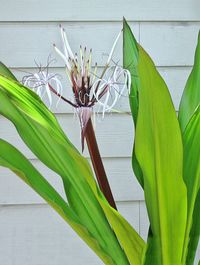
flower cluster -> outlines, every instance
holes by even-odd
[[[43,68],[39,68],[39,72],[28,76],[24,78],[23,83],[32,88],[42,99],[46,94],[49,100],[50,107],[52,103],[52,98],[51,93],[58,95],[60,99],[61,99],[68,103],[76,109],[80,121],[82,132],[82,138],[84,137],[84,133],[87,123],[91,116],[95,103],[102,109],[103,116],[106,111],[112,110],[117,101],[123,93],[126,87],[130,90],[131,79],[129,71],[124,69],[116,64],[111,66],[112,58],[116,45],[120,37],[122,31],[118,34],[109,54],[107,61],[100,75],[98,71],[97,62],[93,68],[92,66],[92,50],[87,51],[87,49],[80,46],[79,56],[77,53],[74,54],[69,44],[65,30],[60,25],[60,29],[63,47],[63,51],[59,50],[54,43],[54,48],[57,53],[64,61],[68,78],[70,82],[73,94],[73,100],[70,100],[62,96],[62,85],[57,75],[49,73],[47,68],[45,72]]]

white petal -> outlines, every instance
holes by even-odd
[[[68,57],[67,59],[66,57],[54,44],[54,48],[55,50],[58,54],[64,61],[69,71],[71,70],[71,67],[68,61]]]
[[[65,31],[63,32],[65,44],[69,55],[73,60],[74,58],[74,56],[68,41],[67,36]]]
[[[108,105],[109,95],[110,97],[109,92],[107,92],[105,100],[102,105],[103,105],[103,109],[102,116],[104,119],[105,112],[108,108],[108,107],[107,103]]]
[[[109,65],[111,60],[116,46],[119,39],[121,35],[122,30],[120,30],[119,34],[117,36],[117,38],[116,38],[112,47],[107,61],[107,65]]]
[[[46,84],[45,87],[49,102],[49,108],[51,108],[52,104],[52,97],[50,89],[48,84]]]
[[[61,26],[60,28],[61,32],[61,36],[63,43],[63,47],[66,58],[69,58],[69,54],[67,50],[67,48],[65,44],[64,31],[64,30]]]

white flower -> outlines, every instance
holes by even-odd
[[[22,82],[24,85],[30,87],[42,100],[46,94],[49,102],[49,107],[51,107],[52,103],[52,93],[50,87],[50,86],[55,88],[56,92],[58,95],[62,95],[62,85],[57,75],[55,74],[49,73],[44,69],[39,68],[39,71],[36,73],[30,74],[26,76],[24,76]]]
[[[97,104],[104,115],[106,111],[112,110],[117,101],[123,94],[125,89],[130,90],[131,78],[129,71],[124,69],[118,65],[114,65],[110,66],[115,48],[120,37],[121,31],[117,36],[112,47],[103,70],[100,76],[97,76],[97,62],[95,65],[94,70],[92,70],[92,49],[88,53],[86,48],[82,49],[80,45],[79,57],[77,53],[74,54],[69,44],[65,30],[60,25],[60,29],[63,47],[63,51],[60,51],[54,43],[54,48],[57,53],[64,61],[66,68],[66,72],[72,88],[73,100],[71,101],[62,96],[62,86],[60,81],[56,75],[49,73],[48,68],[40,68],[38,73],[30,75],[24,78],[23,83],[31,88],[42,98],[47,95],[50,107],[52,104],[52,99],[51,92],[59,96],[59,98],[73,106],[76,110],[79,117],[82,131],[82,140],[84,137],[84,132],[88,121],[92,114],[94,105]]]
[[[78,56],[76,52],[74,55],[68,41],[65,30],[60,26],[61,35],[63,46],[63,53],[58,49],[54,43],[55,50],[58,54],[64,61],[66,66],[66,70],[71,84],[74,96],[74,104],[78,107],[93,107],[97,102],[102,108],[103,116],[105,112],[112,109],[120,97],[127,86],[130,90],[130,74],[128,71],[117,65],[115,66],[110,66],[110,65],[114,51],[121,34],[121,30],[117,37],[112,47],[105,66],[100,77],[97,77],[97,64],[95,64],[94,72],[92,69],[92,50],[90,50],[88,55],[86,48],[85,47],[84,51],[80,45],[80,56]],[[112,94],[113,98],[112,103],[110,100]]]
[[[111,111],[118,100],[123,94],[124,90],[128,88],[128,91],[130,91],[131,79],[129,71],[122,68],[123,67],[115,66],[110,66],[106,72],[106,77],[100,78],[102,79],[97,79],[92,88],[92,93],[94,96],[97,102],[102,106],[102,109],[103,117],[105,112],[110,111]],[[100,82],[98,89],[96,89],[96,84],[97,84]],[[113,93],[112,94],[109,92],[113,91]],[[110,103],[109,102],[109,98],[110,100],[111,98]]]

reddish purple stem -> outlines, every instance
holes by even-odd
[[[95,135],[91,119],[89,119],[87,125],[85,132],[85,136],[88,148],[90,155],[97,180],[100,188],[107,200],[112,207],[117,210],[117,209],[111,190],[106,174],[103,164],[100,154]]]

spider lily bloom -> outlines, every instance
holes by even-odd
[[[80,45],[80,55],[73,53],[68,41],[65,30],[60,26],[61,35],[63,46],[63,53],[58,49],[54,43],[55,50],[60,57],[64,60],[66,68],[66,72],[70,81],[74,97],[74,101],[70,103],[76,108],[80,121],[82,133],[82,144],[87,123],[91,116],[95,104],[98,104],[102,109],[103,116],[106,111],[110,111],[114,106],[124,91],[127,86],[129,91],[130,89],[131,78],[129,71],[124,69],[118,65],[110,66],[115,48],[121,34],[121,30],[118,35],[112,47],[106,63],[100,77],[97,76],[97,62],[95,65],[94,70],[92,70],[92,49],[88,53],[85,47],[83,50]],[[56,92],[50,84],[50,88],[55,94]]]
[[[61,83],[57,76],[57,75],[49,73],[48,68],[40,68],[38,73],[30,75],[24,78],[23,83],[33,89],[42,99],[46,94],[49,100],[49,104],[51,107],[52,101],[51,91],[60,98],[75,108],[79,118],[81,127],[82,149],[83,149],[85,130],[88,122],[93,112],[94,114],[93,108],[96,103],[99,107],[99,111],[102,111],[104,117],[104,113],[112,110],[117,101],[121,96],[126,88],[130,89],[131,79],[129,71],[124,69],[118,65],[114,65],[110,66],[115,48],[121,34],[121,30],[112,47],[106,63],[100,76],[97,76],[97,63],[96,63],[93,71],[92,66],[92,50],[88,51],[80,46],[79,57],[77,53],[73,53],[68,41],[65,30],[60,26],[61,35],[63,47],[63,52],[60,51],[54,43],[54,48],[57,53],[64,61],[68,78],[70,82],[73,94],[73,100],[69,100],[62,96],[62,88]]]
[[[28,75],[23,77],[22,81],[23,85],[27,86],[30,88],[42,99],[46,96],[47,96],[49,103],[49,108],[51,107],[52,103],[52,97],[51,92],[49,88],[49,84],[50,85],[55,87],[58,94],[61,95],[62,93],[62,86],[60,81],[57,75],[52,73],[49,73],[47,68],[45,66],[44,68],[40,67],[37,73],[31,73]]]

